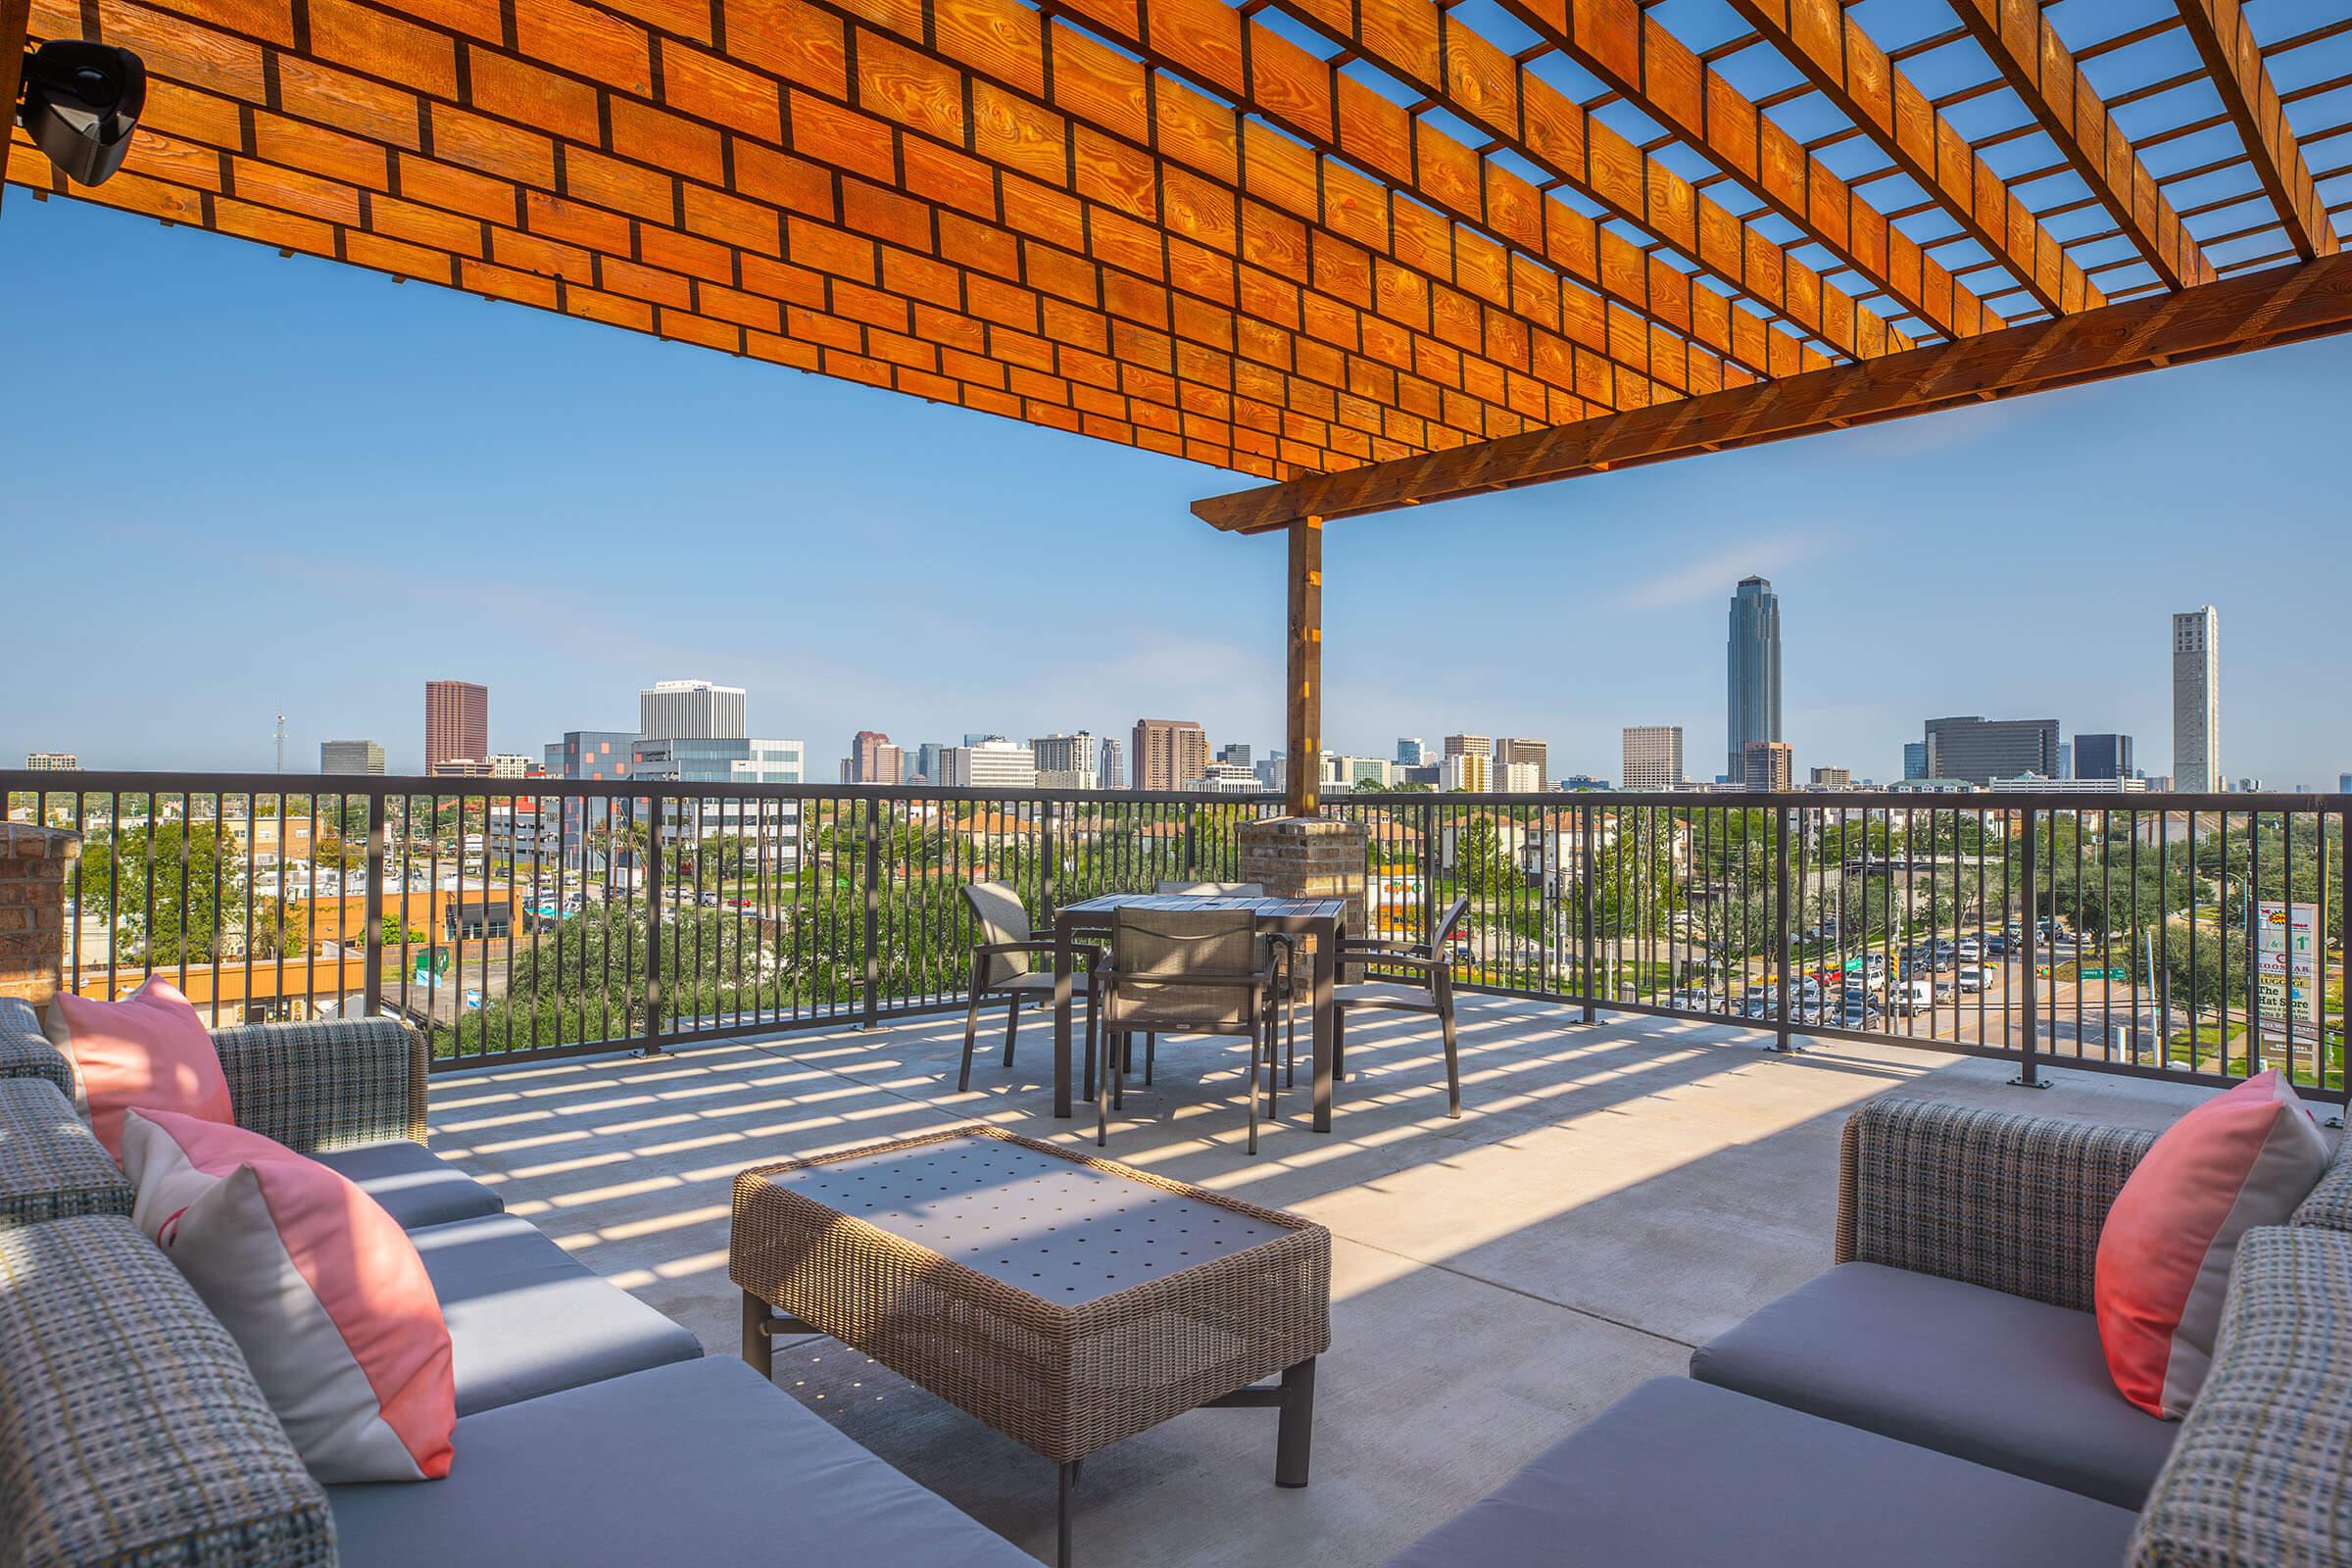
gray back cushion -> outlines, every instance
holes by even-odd
[[[324,1493],[303,1467],[236,1346],[163,1253],[123,1217],[84,1215],[0,1231],[0,1561],[51,1564],[168,1563],[202,1568],[253,1563],[322,1568],[336,1560],[333,1529]]]
[[[2232,1269],[2213,1365],[2142,1512],[2128,1557],[2129,1568],[2272,1568],[2282,1563],[2327,1568],[2352,1565],[2352,1490],[2345,1481],[2352,1449],[2352,1236],[2313,1227],[2264,1227],[2246,1233]]]

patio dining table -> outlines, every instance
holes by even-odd
[[[1072,1116],[1072,959],[1074,932],[1108,926],[1114,910],[1123,907],[1157,910],[1245,909],[1254,914],[1259,931],[1312,941],[1312,1127],[1317,1132],[1331,1131],[1333,1066],[1339,1028],[1334,994],[1347,908],[1345,900],[1177,894],[1112,893],[1085,899],[1057,908],[1054,918],[1054,1116]]]

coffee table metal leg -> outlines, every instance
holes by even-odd
[[[1285,1370],[1281,1379],[1282,1396],[1278,1431],[1276,1482],[1279,1487],[1299,1488],[1307,1487],[1312,1435],[1316,1360],[1311,1357]]]
[[[744,1360],[764,1378],[772,1378],[772,1343],[767,1327],[771,1307],[756,1295],[747,1291],[742,1293],[742,1353]]]
[[[1072,1556],[1071,1534],[1071,1502],[1073,1491],[1079,1479],[1080,1461],[1069,1461],[1058,1465],[1058,1499],[1057,1508],[1056,1568],[1071,1568]]]

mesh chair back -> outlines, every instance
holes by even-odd
[[[1220,896],[1260,898],[1265,896],[1265,889],[1261,883],[1172,880],[1161,880],[1156,885],[1156,892],[1162,895],[1208,897]]]
[[[961,889],[974,916],[979,944],[985,945],[1030,941],[1033,935],[1029,916],[1017,894],[1009,886],[992,882],[969,883]],[[983,983],[985,987],[998,987],[1031,970],[1031,954],[993,955],[988,958]]]
[[[1246,910],[1152,910],[1122,906],[1114,910],[1112,945],[1114,978],[1107,1004],[1111,1022],[1126,1027],[1175,1031],[1236,1030],[1247,1033],[1252,1018],[1248,986],[1188,982],[1197,975],[1247,975],[1256,968],[1257,942],[1252,914]]]

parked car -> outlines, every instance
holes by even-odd
[[[1872,1006],[1848,1003],[1838,1017],[1838,1026],[1846,1029],[1861,1030],[1877,1027],[1878,1010]]]
[[[1932,1005],[1934,993],[1931,984],[1924,980],[1913,979],[1903,981],[1896,989],[1893,1000],[1897,1011],[1907,1016],[1926,1010]]]
[[[1958,972],[1958,984],[1960,992],[1973,994],[1983,992],[1990,982],[1992,972],[1980,964],[1966,964]]]
[[[1980,941],[1975,938],[1964,938],[1957,945],[1957,957],[1964,964],[1972,964],[1980,961],[1983,956],[1983,950]]]

